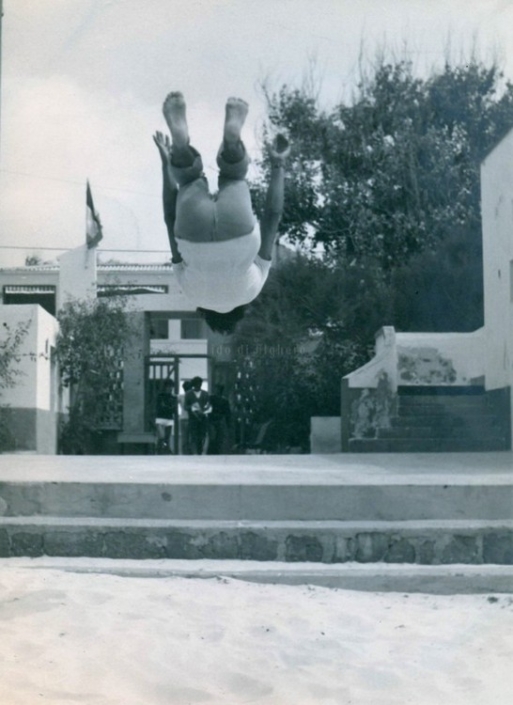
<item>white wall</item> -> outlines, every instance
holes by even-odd
[[[443,386],[476,384],[483,379],[485,371],[484,360],[485,333],[483,328],[469,333],[396,333],[392,326],[384,326],[376,335],[376,352],[374,357],[365,365],[346,376],[350,388],[376,388],[385,372],[392,390],[396,391],[398,386],[428,385],[433,384]],[[452,373],[449,380],[447,370]]]
[[[37,371],[37,382],[36,407],[42,409],[53,411],[58,411],[58,384],[59,384],[56,361],[52,359],[52,349],[54,349],[59,327],[58,321],[39,306],[37,309],[37,340],[38,360],[36,365]]]
[[[58,328],[57,320],[38,305],[0,305],[0,324],[2,328],[5,321],[13,332],[19,323],[28,323],[29,327],[20,347],[20,362],[13,365],[20,373],[17,377],[15,386],[2,391],[1,402],[15,408],[35,408],[45,410],[51,410],[51,400],[56,398],[56,386],[52,389],[51,384],[56,385],[57,381],[51,371],[50,354],[51,347],[55,345]]]
[[[28,330],[18,350],[20,358],[19,362],[13,362],[11,368],[17,371],[15,386],[1,390],[1,403],[14,407],[28,408],[36,406],[37,372],[36,365],[30,354],[36,347],[37,330],[34,321],[36,317],[36,306],[18,305],[0,305],[0,324],[3,338],[13,336],[19,325],[28,326]]]
[[[486,384],[487,389],[501,388],[513,384],[513,284],[512,280],[513,244],[513,131],[511,131],[487,157],[481,167],[481,184],[483,240],[485,314],[485,350]]]
[[[130,267],[129,265],[99,265],[98,270],[98,285],[160,285],[169,287],[167,294],[144,294],[131,297],[130,306],[133,310],[144,311],[195,311],[195,307],[193,307],[179,286],[175,275],[171,267],[151,265],[141,268]]]
[[[96,260],[96,252],[95,248],[89,249],[85,244],[67,252],[59,257],[60,268],[59,275],[59,283],[57,308],[61,308],[66,301],[71,298],[85,300],[96,296],[96,273],[97,269]]]
[[[468,333],[396,333],[396,344],[398,360],[398,381],[399,385],[428,384],[465,386],[483,381],[485,371],[484,362],[484,349],[485,339],[484,328]],[[401,364],[402,359],[409,360],[419,377],[408,380],[404,375]],[[454,376],[450,381],[444,378],[444,362],[447,366],[446,372],[450,369]],[[423,371],[427,378],[423,380]]]

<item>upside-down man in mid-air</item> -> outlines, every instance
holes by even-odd
[[[164,103],[163,113],[171,133],[171,142],[158,131],[153,137],[162,159],[164,215],[177,279],[185,294],[202,314],[212,330],[225,333],[233,332],[238,321],[243,317],[245,306],[258,296],[267,278],[271,264],[272,252],[283,208],[284,194],[284,162],[290,151],[287,139],[281,134],[276,137],[270,150],[271,177],[262,218],[259,224],[253,211],[249,188],[245,179],[250,161],[240,135],[248,112],[247,102],[237,98],[229,98],[226,105],[223,140],[217,156],[219,175],[217,196],[210,195],[200,155],[189,143],[185,100],[180,92],[169,93]]]

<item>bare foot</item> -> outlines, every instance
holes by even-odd
[[[239,142],[241,131],[248,113],[248,103],[241,99],[233,97],[230,97],[227,101],[225,111],[225,118],[223,138],[227,142]]]
[[[189,138],[188,127],[186,117],[186,104],[182,92],[170,92],[166,98],[163,105],[163,114],[171,133],[173,145],[179,148],[187,146],[189,142]]]

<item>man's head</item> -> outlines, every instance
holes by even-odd
[[[192,384],[191,380],[185,380],[182,384],[182,388],[184,392],[190,391],[192,388]]]
[[[196,309],[203,317],[212,331],[228,335],[234,332],[237,324],[244,316],[246,308],[246,305],[241,305],[226,313],[220,313],[216,311],[199,307]]]
[[[194,391],[200,391],[202,386],[203,381],[201,377],[197,376],[191,380],[191,386]]]
[[[175,386],[173,380],[168,378],[169,379],[166,379],[163,386],[164,392],[169,393],[174,393]]]

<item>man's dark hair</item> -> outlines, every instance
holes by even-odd
[[[200,376],[195,376],[191,381],[191,386],[194,390],[198,391],[200,390],[202,386],[203,380]]]
[[[197,310],[204,318],[207,324],[212,331],[224,334],[230,334],[234,332],[237,324],[244,316],[247,305],[241,305],[226,313],[220,313],[216,311],[199,307]]]

